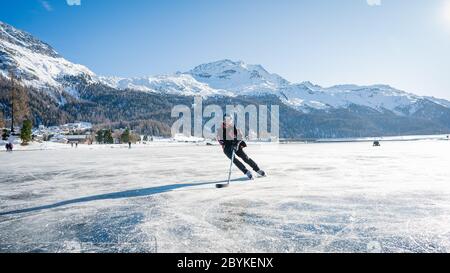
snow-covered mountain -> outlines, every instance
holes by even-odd
[[[190,96],[194,95],[211,96],[219,95],[224,96],[255,95],[268,94],[279,94],[279,89],[290,84],[288,81],[275,74],[271,74],[264,69],[261,65],[250,65],[241,61],[237,62],[229,60],[222,60],[214,62],[200,65],[189,71],[184,73],[178,73],[171,75],[164,75],[135,78],[100,77],[100,80],[105,84],[118,89],[131,89],[149,92],[158,92]]]
[[[405,110],[411,114],[415,112],[417,102],[426,98],[398,90],[386,85],[359,86],[355,85],[341,85],[325,88],[307,82],[299,84],[293,84],[279,90],[286,104],[305,110],[309,108],[317,109],[340,108],[346,108],[353,105],[365,106],[380,111],[389,110],[399,114],[405,114]]]
[[[207,84],[213,88],[233,91],[237,95],[255,95],[271,93],[274,94],[278,94],[278,91],[281,87],[288,86],[290,83],[278,75],[269,73],[260,65],[252,65],[239,61],[235,62],[228,59],[200,65],[189,71],[186,74],[192,75],[198,81]]]
[[[203,96],[225,95],[232,96],[252,95],[254,96],[270,94],[278,96],[285,104],[307,113],[312,109],[324,110],[346,108],[352,105],[364,106],[379,111],[389,110],[399,115],[407,115],[414,114],[419,107],[421,101],[428,100],[450,109],[450,102],[442,99],[423,97],[399,90],[386,85],[361,86],[355,85],[339,85],[326,88],[307,82],[296,84],[291,83],[277,74],[270,73],[260,65],[252,65],[239,61],[233,61],[226,59],[210,63],[200,65],[185,73],[180,73],[170,76],[162,76],[126,79],[102,78],[102,82],[118,89],[133,89],[152,92],[162,92],[185,95],[192,95],[199,94]]]
[[[400,115],[413,114],[417,108],[417,103],[423,100],[428,100],[448,108],[450,107],[450,102],[445,100],[418,96],[386,85],[359,86],[355,85],[339,85],[326,88],[307,82],[293,84],[276,74],[271,74],[260,65],[250,65],[240,61],[222,60],[201,65],[185,73],[179,73],[169,76],[161,76],[125,79],[102,77],[102,82],[112,87],[120,89],[132,89],[150,92],[159,92],[185,95],[189,96],[193,95],[212,96],[216,95],[231,96],[253,95],[254,96],[271,94],[276,95],[286,104],[304,112],[309,112],[312,108],[321,110],[328,109],[346,108],[352,105],[364,106],[379,111],[388,110]]]
[[[128,89],[154,93],[162,93],[178,95],[191,96],[199,95],[204,97],[215,96],[233,96],[233,93],[225,90],[212,88],[208,84],[199,82],[190,75],[178,73],[171,75],[164,75],[135,78],[102,77],[99,78],[102,83],[111,87],[123,90]]]
[[[204,97],[219,96],[245,96],[276,95],[287,105],[303,112],[307,113],[313,110],[345,109],[352,105],[363,106],[381,112],[388,110],[398,115],[411,115],[423,107],[425,101],[450,109],[450,102],[446,100],[419,96],[384,85],[361,86],[353,85],[339,85],[326,88],[308,82],[304,82],[299,84],[291,83],[277,74],[270,73],[260,65],[247,64],[241,61],[222,60],[200,65],[189,71],[182,73],[134,78],[102,77],[96,75],[85,66],[73,63],[63,58],[49,45],[37,39],[25,32],[18,30],[7,24],[0,22],[0,74],[6,77],[11,70],[17,74],[25,85],[29,85],[39,89],[46,89],[50,92],[63,91],[74,97],[79,97],[79,88],[93,83],[102,84],[118,90],[134,90],[157,94],[170,94],[186,96],[200,95]]]
[[[68,78],[76,78],[80,77],[91,82],[96,75],[86,67],[82,65],[72,63],[62,57],[49,45],[35,38],[31,35],[2,22],[0,22],[0,74],[6,78],[10,72],[15,73],[25,85],[32,86],[36,88],[55,89],[60,91],[71,86],[72,82],[68,81]]]

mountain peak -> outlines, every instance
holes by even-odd
[[[216,89],[222,89],[229,90],[243,94],[250,94],[268,92],[273,92],[282,86],[288,85],[290,83],[278,75],[270,73],[260,65],[256,65],[248,64],[242,61],[235,61],[228,59],[226,59],[200,65],[191,70],[186,73],[192,75],[197,81],[205,83]]]
[[[213,73],[222,72],[228,69],[239,68],[243,69],[247,69],[247,65],[245,62],[241,61],[235,61],[228,59],[224,59],[220,60],[203,64],[197,66],[189,72],[200,72]]]

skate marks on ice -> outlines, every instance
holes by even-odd
[[[218,251],[227,252],[256,252],[260,253],[277,252],[285,253],[310,252],[357,252],[390,253],[394,252],[427,253],[436,253],[449,252],[448,240],[450,232],[444,233],[438,227],[434,230],[425,231],[422,221],[411,222],[404,226],[401,220],[392,223],[392,228],[383,228],[383,220],[374,215],[367,215],[365,206],[373,206],[373,199],[360,200],[362,205],[354,211],[347,205],[345,199],[328,200],[316,199],[312,196],[305,196],[306,202],[298,201],[288,201],[278,202],[274,200],[255,199],[251,200],[241,198],[238,196],[219,199],[216,204],[207,209],[203,220],[213,228],[218,231],[210,245],[214,245],[214,241],[220,241],[222,245]],[[185,245],[187,249],[197,250],[195,243]],[[444,219],[439,219],[435,224],[439,226]],[[431,222],[435,216],[429,215]],[[202,237],[202,242],[209,239]],[[185,222],[184,226],[191,226]]]
[[[157,253],[157,240],[154,235],[143,231],[141,227],[148,216],[143,213],[135,211],[133,207],[115,207],[98,209],[94,211],[79,210],[73,211],[59,211],[30,216],[26,219],[28,223],[42,223],[33,226],[22,225],[13,229],[9,229],[0,235],[0,252],[6,253],[10,252],[33,253],[111,253]],[[53,219],[56,215],[58,220]]]
[[[227,176],[226,171],[229,165],[220,152],[208,147],[159,148],[127,150],[119,153],[115,150],[87,151],[80,150],[73,154],[69,162],[64,161],[68,154],[58,151],[25,153],[10,154],[18,159],[3,163],[6,169],[12,171],[0,174],[0,213],[35,208],[27,213],[0,215],[0,252],[109,252],[363,252],[450,252],[450,188],[448,183],[450,155],[448,143],[434,142],[400,143],[385,143],[382,149],[375,149],[363,143],[303,145],[280,145],[275,152],[250,146],[249,151],[270,175],[266,180],[251,182],[237,182],[226,190],[216,190],[214,186]],[[36,209],[48,204],[60,204],[54,208]],[[193,182],[211,181],[211,185]],[[238,170],[233,168],[233,175],[239,176]],[[186,185],[173,186],[177,181]]]

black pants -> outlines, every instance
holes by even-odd
[[[256,163],[250,158],[248,156],[243,150],[241,147],[237,152],[236,150],[235,157],[233,162],[245,175],[248,171],[248,170],[243,163],[242,163],[236,158],[239,157],[246,163],[257,173],[260,169]],[[225,146],[224,151],[224,152],[229,159],[231,159],[232,158],[233,148],[232,146]]]

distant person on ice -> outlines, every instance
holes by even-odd
[[[217,138],[226,156],[231,160],[233,152],[233,149],[235,149],[235,157],[233,162],[249,179],[253,179],[252,172],[247,169],[245,165],[236,158],[239,157],[253,169],[258,175],[262,176],[266,176],[265,172],[259,168],[257,164],[250,158],[248,156],[243,150],[247,145],[242,139],[242,132],[236,128],[232,117],[228,115],[225,115],[222,125],[218,130],[217,134]],[[239,147],[236,146],[239,145]]]
[[[8,152],[12,152],[13,150],[13,144],[10,142],[6,144],[5,147],[7,151]]]

